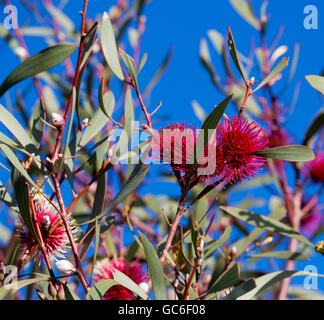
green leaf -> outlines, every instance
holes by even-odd
[[[137,74],[139,74],[139,73],[143,68],[147,60],[148,54],[146,53],[142,56],[138,69]]]
[[[134,59],[121,49],[119,49],[119,52],[120,56],[125,64],[129,73],[135,84],[136,88],[138,88],[137,73],[135,65]]]
[[[218,292],[223,290],[232,286],[238,281],[240,272],[239,265],[238,263],[235,263],[231,268],[227,270],[222,274],[220,276],[210,287],[207,292],[209,294]]]
[[[215,240],[208,243],[205,248],[205,259],[207,259],[213,255],[219,247],[220,247],[229,239],[231,232],[231,227],[229,226],[227,226],[224,232],[220,238],[219,240]]]
[[[30,153],[36,153],[37,149],[34,142],[27,133],[25,129],[24,129],[16,118],[5,108],[0,104],[0,115],[1,113],[0,121],[15,137],[22,146]]]
[[[111,116],[113,111],[114,106],[112,107],[110,102],[111,96],[114,94],[110,91],[103,93],[103,87],[104,79],[101,79],[99,87],[98,94],[99,106],[101,110],[108,118],[108,119],[112,120]]]
[[[319,91],[323,96],[324,94],[324,77],[316,75],[309,75],[304,77],[306,78],[306,79],[312,87]]]
[[[115,280],[111,279],[106,279],[108,280],[103,280],[99,282],[94,286],[91,288],[87,295],[87,300],[101,300],[104,295],[106,292],[108,290],[113,286],[118,284]]]
[[[255,155],[262,156],[262,157],[274,159],[287,161],[294,162],[304,162],[311,161],[315,159],[315,155],[311,149],[305,146],[299,145],[289,145],[287,146],[283,146],[265,149],[256,152]]]
[[[144,234],[140,234],[140,238],[142,242],[144,249],[145,255],[147,260],[148,268],[150,276],[152,282],[152,286],[156,300],[167,300],[166,287],[166,283],[165,283],[163,270],[159,258],[155,249],[148,239],[146,238]]]
[[[60,44],[45,49],[41,51],[35,55],[29,58],[22,63],[9,74],[0,87],[0,97],[10,88],[17,83],[26,79],[34,76],[42,72],[46,71],[59,64],[69,57],[77,48],[75,46],[68,44]]]
[[[57,22],[69,33],[73,33],[75,28],[73,21],[65,14],[59,9],[53,6],[54,5],[49,5],[45,7],[47,8],[47,9],[54,19]]]
[[[264,252],[252,255],[250,258],[275,258],[289,260],[309,260],[309,258],[305,255],[304,254],[299,252],[283,251],[272,251],[268,252]]]
[[[48,280],[49,278],[49,276],[40,274],[36,274],[40,276],[34,278],[23,280],[12,282],[11,284],[7,284],[7,286],[0,287],[0,300],[4,299],[5,298],[10,294],[11,295],[15,293],[19,290],[27,286],[41,281]]]
[[[43,104],[42,99],[41,99],[38,104],[37,104],[32,117],[32,134],[33,138],[38,146],[39,146],[42,139],[44,128],[44,122],[40,120],[43,119],[44,119],[44,111],[45,107]]]
[[[268,83],[270,81],[276,76],[284,70],[288,65],[289,59],[287,58],[282,58],[282,59],[278,64],[271,72],[260,84],[257,88],[254,89],[252,93],[256,92],[258,90]]]
[[[135,282],[126,275],[118,270],[116,269],[114,269],[113,276],[115,281],[126,288],[134,293],[138,296],[145,300],[148,300],[148,296],[147,295],[142,288],[138,286]]]
[[[269,217],[258,214],[245,210],[239,208],[235,208],[226,206],[219,206],[222,210],[238,219],[239,219],[251,225],[274,232],[276,232],[289,237],[294,238],[308,245],[313,248],[315,247],[310,241],[287,225],[281,222]]]
[[[196,100],[193,100],[191,103],[193,110],[198,119],[203,122],[203,120],[204,122],[207,116],[205,111]]]
[[[3,152],[7,158],[14,168],[15,168],[24,176],[26,180],[30,183],[36,188],[38,189],[38,188],[27,172],[22,165],[19,160],[16,156],[11,150],[10,148],[5,145],[1,144],[0,143],[0,148]]]
[[[68,284],[63,284],[64,288],[65,298],[65,300],[80,300],[80,298],[78,296]]]
[[[303,141],[303,145],[309,145],[310,141],[317,132],[323,127],[324,123],[324,110],[321,110],[315,117],[310,125],[307,130]]]
[[[245,20],[258,31],[261,29],[261,25],[259,20],[254,16],[252,9],[249,3],[245,0],[230,0],[230,2],[233,7],[241,16],[244,20]]]
[[[40,240],[39,240],[32,221],[30,209],[29,198],[29,189],[27,184],[24,180],[22,176],[18,171],[18,170],[14,168],[12,172],[11,181],[12,179],[12,184],[15,194],[16,199],[19,209],[19,213],[21,216],[28,230],[39,245],[41,245]]]
[[[248,234],[245,238],[241,239],[238,240],[231,245],[230,248],[236,247],[237,252],[235,257],[239,257],[251,243],[253,243],[261,234],[265,232],[265,230],[261,228],[255,228],[253,231]],[[280,220],[284,218],[286,214],[286,209],[282,207],[275,210],[268,216],[271,218],[276,220]]]
[[[119,58],[117,46],[114,33],[113,27],[111,23],[110,19],[107,13],[104,13],[102,20],[100,31],[101,40],[103,53],[109,67],[114,74],[122,81],[126,80],[125,79],[120,63]]]
[[[207,33],[209,38],[216,50],[219,55],[222,55],[224,48],[224,40],[223,35],[216,30],[208,30],[208,32]]]
[[[209,130],[215,130],[225,111],[228,105],[232,98],[232,95],[227,96],[223,101],[218,104],[208,116],[204,122],[198,135],[194,150],[195,155],[194,160],[194,164],[190,167],[193,168],[197,162],[197,158],[199,159],[201,155],[205,149],[208,143],[210,138],[211,138]],[[197,156],[196,154],[197,150],[197,143],[199,152]]]
[[[232,59],[236,67],[240,73],[244,82],[245,84],[246,82],[246,78],[242,70],[242,68],[239,61],[237,52],[233,36],[230,28],[228,26],[228,45]]]
[[[256,288],[256,283],[254,279],[251,279],[247,281],[240,285],[223,298],[222,300],[234,300],[246,293],[250,291],[255,288]]]
[[[278,271],[276,272],[270,273],[262,276],[255,279],[256,284],[256,288],[244,294],[237,298],[237,300],[247,300],[251,299],[256,295],[268,287],[272,285],[277,282],[289,277],[298,276],[305,276],[309,275],[313,276],[324,277],[324,275],[321,275],[313,273],[301,271]]]

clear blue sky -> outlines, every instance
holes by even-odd
[[[191,101],[196,100],[203,106],[207,113],[224,97],[216,91],[211,83],[208,75],[199,61],[199,43],[201,38],[207,36],[207,30],[215,29],[225,34],[229,25],[235,37],[237,47],[243,54],[248,55],[250,37],[254,37],[258,46],[260,44],[257,32],[250,26],[236,13],[227,0],[207,0],[203,1],[187,0],[154,0],[145,8],[144,13],[147,17],[147,26],[142,45],[142,53],[148,52],[148,61],[139,79],[140,85],[144,86],[171,46],[175,45],[176,50],[170,65],[161,81],[153,92],[149,107],[152,111],[162,100],[163,106],[159,112],[160,116],[167,114],[172,122],[180,122],[185,121],[199,126],[200,122],[192,110]],[[296,137],[296,143],[300,143],[309,122],[321,107],[321,102],[317,93],[305,80],[305,74],[320,74],[324,66],[323,51],[324,29],[324,3],[320,0],[313,0],[279,1],[269,0],[268,12],[272,14],[268,31],[269,45],[273,41],[281,24],[285,27],[283,36],[279,44],[288,46],[289,50],[286,56],[292,57],[294,44],[300,43],[300,56],[294,80],[290,88],[282,98],[288,104],[292,99],[293,89],[297,82],[301,83],[300,95],[293,114],[286,128]],[[1,64],[0,83],[4,80],[8,73],[18,64],[18,60],[0,40],[0,58]],[[318,30],[306,30],[303,25],[304,16],[304,7],[310,4],[315,5],[318,9]],[[88,17],[96,18],[97,14],[107,10],[115,1],[103,1],[89,0]],[[82,1],[68,1],[65,11],[74,22],[79,26],[80,18],[78,11],[82,9]],[[18,7],[19,13],[18,19],[20,24],[24,24],[31,17],[22,7],[20,1],[14,0],[11,2]],[[36,53],[45,47],[44,42],[37,40],[29,40],[31,52]],[[317,255],[311,262],[317,265],[320,273],[324,274],[323,257]],[[216,67],[220,65],[220,59],[210,45],[213,60]],[[154,191],[161,192],[158,186],[150,186]],[[0,24],[5,15],[0,12]],[[324,292],[324,282],[320,281],[321,287]],[[37,25],[32,20],[29,25]],[[5,104],[4,96],[0,103]],[[15,92],[13,88],[11,94],[12,98]],[[301,262],[299,270],[304,266]],[[257,3],[262,1],[253,1]]]

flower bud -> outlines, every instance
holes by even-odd
[[[142,290],[143,288],[143,291],[147,292],[149,288],[148,284],[145,282],[143,282],[139,284],[139,286]]]
[[[46,300],[46,296],[47,298],[46,294],[37,289],[36,288],[36,292],[40,300]]]
[[[60,300],[64,300],[65,298],[65,293],[63,285],[61,284],[58,289],[57,294],[57,299]]]
[[[51,116],[51,120],[52,124],[56,127],[60,127],[64,125],[64,121],[63,117],[59,114],[55,113],[52,113]]]
[[[18,46],[14,51],[15,55],[19,57],[22,60],[24,60],[28,58],[28,53],[26,49],[24,47]]]
[[[53,284],[51,283],[53,282],[49,282],[48,289],[49,294],[54,298],[57,296],[57,291]]]
[[[67,260],[60,260],[55,263],[55,267],[56,266],[58,272],[65,275],[69,274],[75,271],[75,269],[72,264],[72,263]]]

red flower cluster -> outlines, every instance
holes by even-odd
[[[35,195],[34,200],[36,215],[38,224],[40,227],[45,249],[50,259],[54,261],[57,256],[63,258],[69,243],[65,228],[62,219],[57,212],[53,205],[48,202],[42,195]],[[31,256],[35,255],[35,258],[40,261],[42,253],[34,238],[25,225],[22,222],[18,224],[18,233],[22,250],[28,251]],[[70,220],[73,233],[77,232],[76,231]]]
[[[94,270],[94,278],[96,282],[108,279],[113,279],[113,275],[114,269],[118,270],[126,275],[131,279],[137,284],[141,286],[147,287],[146,281],[148,280],[147,275],[145,271],[143,266],[138,262],[134,261],[128,264],[127,263],[125,258],[121,258],[110,260],[107,258],[96,263]],[[132,292],[127,289],[123,286],[119,285],[116,285],[107,290],[102,299],[105,300],[131,300],[134,296]]]
[[[233,182],[255,176],[258,170],[262,169],[265,162],[265,158],[254,155],[254,153],[265,148],[268,142],[266,136],[261,128],[254,122],[249,122],[248,119],[242,116],[237,116],[231,119],[225,119],[223,123],[219,124],[213,135],[209,137],[208,142],[202,154],[196,146],[199,132],[196,128],[186,127],[185,124],[174,124],[166,127],[153,136],[151,143],[152,153],[152,158],[168,164],[185,179],[189,179],[197,178],[199,182],[205,183],[209,179],[212,183]],[[196,154],[201,154],[193,171],[193,176],[189,177],[190,167],[194,161],[195,147],[196,149]]]

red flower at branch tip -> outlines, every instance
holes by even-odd
[[[36,194],[33,199],[35,207],[37,221],[42,235],[45,249],[51,261],[52,260],[57,260],[56,257],[64,258],[69,242],[67,234],[61,218],[59,214],[51,203],[40,194]],[[35,256],[35,260],[41,261],[42,252],[32,235],[22,221],[20,221],[17,226],[18,236],[20,239],[21,250],[28,251],[31,256]],[[72,222],[69,216],[72,231],[75,235],[76,230],[72,223]],[[56,207],[55,203],[53,202]]]
[[[239,115],[232,118],[232,119],[227,118],[217,127],[217,144],[222,151],[222,156],[229,172],[229,178],[233,181],[242,180],[245,178],[254,177],[258,171],[262,169],[266,160],[264,157],[254,155],[254,153],[266,148],[268,143],[268,140],[264,132],[255,121],[251,122],[245,117]]]
[[[110,259],[106,258],[102,260],[97,262],[94,268],[94,278],[96,282],[108,279],[113,279],[113,275],[114,269],[118,270],[126,275],[131,279],[137,284],[143,288],[147,288],[146,280],[148,280],[146,272],[142,264],[141,265],[138,261],[134,261],[128,264],[125,258],[121,258],[109,260]],[[121,285],[116,285],[107,290],[102,299],[105,300],[130,300],[134,298],[134,296],[132,292]]]

